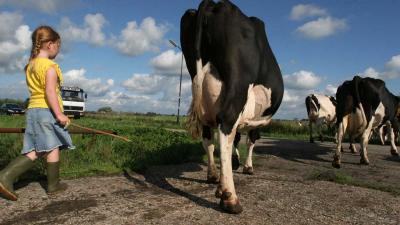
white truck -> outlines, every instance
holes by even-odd
[[[64,112],[65,115],[72,116],[77,119],[83,116],[84,116],[85,108],[85,102],[87,98],[87,94],[84,91],[84,90],[78,87],[74,87],[62,86],[61,89],[61,93],[63,102]]]

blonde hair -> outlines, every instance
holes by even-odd
[[[35,29],[31,36],[32,42],[32,47],[30,57],[28,63],[38,55],[43,44],[50,41],[55,42],[61,40],[60,36],[54,29],[49,26],[39,26],[39,27]]]

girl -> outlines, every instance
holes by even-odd
[[[66,190],[67,185],[59,182],[59,151],[66,148],[73,149],[71,138],[68,132],[65,128],[69,123],[68,117],[63,114],[63,106],[60,94],[60,89],[63,79],[61,71],[57,63],[51,61],[58,55],[61,41],[58,33],[48,26],[39,26],[32,34],[32,46],[31,55],[28,63],[25,68],[27,86],[30,92],[30,97],[28,107],[26,114],[26,126],[22,151],[22,155],[13,160],[7,167],[0,172],[0,193],[6,198],[14,201],[18,198],[13,188],[13,184],[18,177],[29,169],[33,167],[35,160],[39,157],[45,156],[47,161],[47,182],[48,180],[47,194],[54,194]]]

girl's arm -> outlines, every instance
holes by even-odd
[[[54,68],[52,67],[51,67],[47,70],[45,78],[45,95],[49,106],[55,115],[56,119],[60,124],[65,125],[69,122],[69,118],[63,114],[62,110],[60,108],[57,94],[56,90],[57,86],[58,78],[57,74]]]

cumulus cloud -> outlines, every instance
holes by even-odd
[[[9,83],[2,83],[0,86],[0,98],[2,99],[6,98],[13,99],[17,99],[24,100],[29,97],[29,93],[27,88],[26,81],[24,80],[21,80],[17,81]]]
[[[382,76],[382,74],[381,74],[373,68],[371,67],[368,68],[363,72],[359,74],[360,76],[367,77],[378,78]]]
[[[128,22],[125,28],[123,29],[118,37],[114,37],[112,40],[113,45],[123,54],[130,56],[136,56],[144,53],[150,51],[155,52],[159,50],[158,46],[162,41],[164,35],[167,31],[167,26],[162,24],[156,24],[155,18],[150,17],[146,17],[139,26],[136,21],[132,21]]]
[[[290,18],[293,20],[300,20],[309,17],[321,16],[325,16],[329,14],[327,12],[326,10],[314,5],[310,4],[300,4],[293,7],[290,14]]]
[[[397,56],[393,56],[390,61],[386,63],[386,68],[389,70],[400,71],[400,55],[395,55]]]
[[[87,42],[94,45],[100,46],[106,44],[106,37],[103,32],[103,28],[108,22],[102,14],[99,13],[95,14],[87,14],[84,19],[84,23],[83,26],[78,26],[71,22],[69,18],[62,18],[60,26],[60,32],[62,35],[64,40],[71,41],[82,41]]]
[[[367,77],[377,78],[385,80],[388,79],[392,79],[399,78],[400,76],[400,55],[396,55],[391,58],[385,65],[385,69],[381,72],[371,67],[367,68],[364,72],[359,73],[360,76]]]
[[[31,33],[29,26],[23,24],[23,16],[18,13],[1,12],[0,15],[0,24],[7,24],[7,26],[0,26],[0,72],[10,74],[18,72],[22,72],[23,68],[27,61],[26,51],[31,48],[31,41],[30,37]]]
[[[121,111],[128,112],[126,111],[143,113],[150,112],[154,112],[166,114],[172,114],[176,113],[176,105],[171,102],[167,102],[158,100],[145,95],[133,95],[115,91],[107,92],[107,95],[101,98],[91,99],[90,103],[88,100],[88,108],[92,110],[96,110],[101,107],[109,106],[115,111]]]
[[[180,75],[181,69],[182,53],[180,52],[176,52],[173,50],[168,50],[153,58],[150,62],[151,66],[152,66],[155,73],[163,75],[169,75],[176,76]],[[190,75],[189,74],[186,65],[185,59],[183,58],[182,70],[182,74],[186,76]]]
[[[0,0],[0,6],[3,5],[11,6],[20,8],[24,8],[38,11],[49,14],[54,14],[60,10],[67,8],[74,7],[72,6],[76,5],[80,4],[80,0],[67,0],[69,1],[61,0],[22,0],[18,1],[12,0]]]
[[[126,80],[121,84],[128,92],[122,95],[123,92],[117,95],[113,95],[115,99],[113,100],[109,94],[106,101],[113,105],[111,106],[117,109],[121,106],[112,103],[113,101],[131,105],[135,105],[136,108],[132,111],[139,112],[155,112],[171,114],[176,113],[179,95],[179,79],[175,76],[164,76],[152,74],[133,74],[132,77]],[[191,99],[191,82],[188,78],[182,81],[181,94],[181,105],[180,110],[182,113],[187,112]],[[143,105],[139,106],[139,101]]]
[[[347,23],[345,19],[339,19],[331,17],[326,17],[324,18],[319,18],[316,20],[311,21],[304,24],[296,29],[296,32],[307,38],[314,39],[319,39],[327,37],[333,35],[338,32],[347,29],[348,27]]]
[[[328,84],[325,89],[326,94],[328,95],[335,96],[337,91],[337,87],[330,84]]]
[[[165,84],[166,78],[162,76],[157,75],[141,74],[133,74],[132,77],[122,83],[122,86],[127,90],[140,94],[154,94],[160,91]]]
[[[288,88],[295,89],[311,89],[317,87],[320,83],[322,79],[316,75],[312,72],[303,70],[296,72],[291,75],[284,75],[283,77],[285,86]]]
[[[114,85],[114,81],[112,79],[108,79],[105,83],[99,78],[94,79],[90,79],[85,76],[87,70],[83,69],[75,69],[73,70],[67,71],[64,75],[64,81],[65,81],[64,85],[69,86],[77,86],[83,89],[90,96],[103,96],[108,92],[109,92],[111,87]]]

